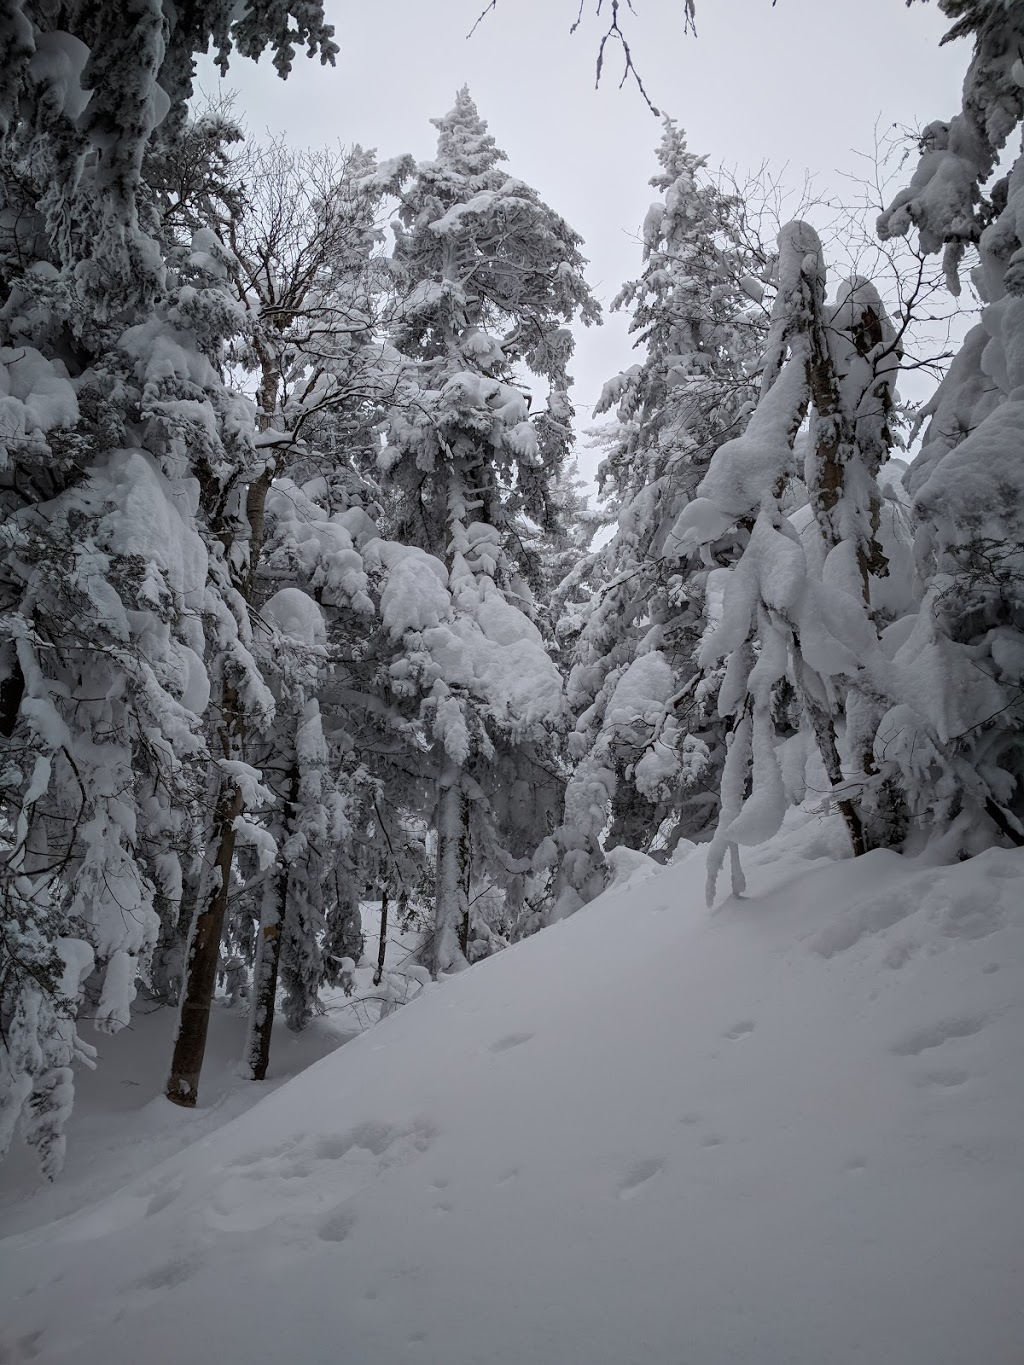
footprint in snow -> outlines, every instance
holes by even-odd
[[[891,894],[851,908],[810,938],[809,945],[812,950],[827,959],[849,950],[866,938],[885,933],[913,914],[918,908],[921,896],[933,882],[934,877],[931,882],[916,885],[913,894],[899,890]]]
[[[296,1145],[298,1140],[294,1140],[276,1144],[272,1146],[247,1151],[233,1157],[226,1162],[227,1167],[234,1169],[251,1167],[266,1161],[285,1155]]]
[[[652,1158],[639,1162],[632,1168],[618,1187],[618,1197],[624,1199],[633,1198],[641,1188],[663,1171],[664,1167],[664,1160]]]
[[[336,1209],[323,1220],[318,1229],[318,1235],[321,1240],[329,1242],[339,1243],[347,1239],[354,1229],[357,1221],[355,1214],[344,1206]]]
[[[936,1068],[927,1072],[919,1079],[918,1084],[925,1086],[932,1086],[942,1088],[954,1088],[966,1083],[970,1077],[970,1073],[964,1069],[951,1067],[949,1068]]]
[[[30,1361],[37,1359],[40,1353],[39,1343],[45,1329],[38,1329],[20,1336],[13,1344],[13,1351],[17,1354],[10,1354],[4,1340],[0,1340],[0,1365],[5,1365],[9,1362]]]
[[[151,1217],[161,1212],[174,1202],[180,1192],[180,1185],[170,1185],[163,1189],[155,1191],[150,1199],[145,1212],[146,1218]]]
[[[487,1050],[492,1053],[499,1053],[519,1047],[532,1039],[534,1034],[526,1032],[509,1034],[491,1044]]]
[[[981,1032],[987,1022],[985,1016],[969,1016],[939,1021],[908,1036],[890,1048],[893,1053],[900,1056],[915,1056],[927,1050],[937,1048],[952,1040],[967,1038]]]
[[[941,922],[943,930],[948,937],[967,940],[985,938],[1005,927],[1006,915],[996,895],[986,894],[983,888],[974,888],[969,892],[962,892],[953,898],[945,907]]]
[[[907,938],[893,943],[887,951],[883,959],[884,966],[896,970],[906,965],[919,949],[919,945],[915,940]]]
[[[176,1288],[183,1284],[200,1270],[200,1257],[194,1256],[189,1258],[181,1257],[166,1263],[145,1274],[135,1281],[136,1288],[157,1290]]]
[[[362,1148],[377,1156],[382,1156],[401,1134],[399,1129],[390,1124],[375,1122],[365,1122],[343,1134],[329,1135],[320,1139],[314,1147],[314,1155],[319,1160],[340,1160],[354,1148]]]
[[[988,867],[986,874],[990,880],[1017,880],[1021,875],[1021,866],[1015,862],[1007,862],[1005,863],[997,863]]]

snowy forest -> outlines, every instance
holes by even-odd
[[[241,102],[197,87],[197,59],[211,52],[223,76],[260,57],[291,83],[345,45],[344,24],[320,0],[2,0],[0,41],[0,1153],[25,1171],[0,1216],[58,1190],[76,1143],[76,1092],[102,1085],[108,1043],[160,1028],[134,1080],[155,1134],[206,1110],[231,1072],[231,1118],[259,1100],[278,1059],[310,1037],[317,1066],[226,1128],[216,1182],[199,1156],[139,1190],[163,1219],[182,1190],[194,1221],[259,1162],[293,1161],[277,1203],[245,1187],[198,1241],[142,1230],[121,1195],[90,1223],[52,1223],[0,1243],[14,1333],[0,1336],[0,1361],[131,1361],[144,1334],[151,1361],[302,1359],[488,1363],[838,1365],[1014,1365],[1023,1346],[1019,1055],[1024,825],[1024,155],[1024,6],[1012,0],[935,0],[966,73],[950,109],[924,109],[873,206],[789,202],[763,174],[742,178],[714,165],[654,100],[639,55],[643,7],[565,4],[565,21],[620,99],[646,103],[656,167],[631,277],[602,309],[580,235],[505,153],[467,46],[467,83],[433,119],[434,155],[252,134]],[[736,1079],[787,1162],[791,1138],[807,1170],[834,1139],[791,1131],[806,1105],[782,1063],[854,1078],[828,1104],[896,1112],[847,1034],[893,1021],[887,1059],[965,1055],[913,1082],[964,1108],[931,1165],[948,1111],[915,1110],[904,1126],[926,1154],[875,1136],[905,1174],[861,1193],[889,1249],[832,1269],[860,1300],[796,1328],[798,1300],[753,1284],[750,1315],[682,1328],[669,1282],[617,1300],[616,1324],[580,1334],[579,1314],[619,1283],[612,1267],[521,1279],[535,1247],[510,1204],[462,1249],[436,1252],[402,1182],[484,1081],[461,1056],[491,1015],[515,1081],[482,1088],[509,1181],[526,1179],[512,1112],[576,1107],[583,1116],[534,1150],[538,1210],[628,1088],[643,1111],[679,1082],[693,1115],[724,1085],[712,1060],[677,1053],[709,1018],[731,1057],[756,1046],[765,999],[796,1031]],[[303,1348],[287,1323],[233,1336],[227,1307],[258,1247],[264,1295],[289,1275],[287,1219],[317,1220],[318,1253],[301,1244],[304,1313],[329,1312],[353,1227],[374,1224],[372,1204],[326,1216],[331,1181],[297,1192],[334,1140],[337,1161],[392,1182],[364,1264],[420,1243],[434,1279],[382,1322],[359,1297]],[[664,1263],[732,1264],[713,1232],[733,1198],[700,1184],[702,1243],[679,1260],[667,1194],[656,1231],[576,1229],[628,1261],[633,1236]],[[573,349],[608,309],[628,319],[629,342],[592,412],[573,398]],[[448,1331],[434,1301],[506,1229],[507,1291]],[[562,1045],[622,1014],[586,1097],[571,1057],[534,1057],[539,1017]],[[668,1136],[654,1156],[620,1139],[623,1199],[672,1175]],[[76,1287],[51,1291],[73,1324],[57,1330],[29,1297],[64,1240]],[[466,1181],[495,1142],[478,1099],[455,1150]],[[674,0],[679,40],[699,56],[701,12],[730,0]],[[904,1300],[875,1283],[887,1255],[917,1268]],[[770,1262],[775,1236],[767,1215],[734,1235]],[[791,956],[803,952],[832,985],[787,986]],[[211,1080],[207,1044],[223,1015],[234,1049]],[[450,1080],[451,1109],[438,1118],[425,1087],[436,1064]],[[139,1286],[121,1325],[102,1274]],[[212,1122],[122,1172],[144,1177]],[[808,1194],[791,1234],[817,1258]],[[534,1339],[506,1315],[543,1297]],[[200,1254],[227,1266],[222,1281],[189,1279]],[[500,0],[478,23],[515,25],[516,0]],[[856,954],[866,1000],[854,1006],[842,995]],[[983,1172],[961,1192],[951,1151]],[[412,1086],[408,1119],[380,1118]],[[322,1041],[325,1018],[360,1036]],[[723,1117],[702,1146],[728,1145]]]

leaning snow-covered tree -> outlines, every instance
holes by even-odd
[[[810,225],[795,221],[780,232],[776,298],[762,372],[759,402],[744,432],[718,448],[692,502],[678,516],[670,537],[684,552],[690,545],[709,545],[736,525],[749,528],[749,538],[735,568],[718,572],[725,578],[720,612],[709,624],[699,658],[706,668],[728,660],[718,699],[719,712],[732,719],[721,793],[721,810],[708,864],[711,891],[726,855],[732,858],[735,886],[742,886],[737,848],[761,842],[779,829],[789,801],[803,799],[808,743],[813,743],[855,854],[893,838],[892,793],[877,771],[871,725],[897,686],[879,643],[879,581],[889,576],[890,562],[882,543],[883,497],[877,477],[893,442],[889,423],[902,345],[872,284],[857,277],[842,284],[829,304],[821,243]],[[797,701],[796,758],[784,770],[776,740],[775,712],[780,687],[792,689]],[[811,517],[805,538],[783,508],[783,497],[802,473]],[[797,438],[806,417],[803,468],[797,469]],[[848,753],[845,769],[839,747],[843,729]]]

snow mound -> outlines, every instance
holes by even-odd
[[[789,819],[785,833],[750,857],[751,896],[704,910],[704,852],[602,897],[573,918],[447,982],[289,1082],[248,1112],[88,1210],[0,1244],[0,1360],[129,1364],[143,1351],[149,1365],[197,1360],[504,1365],[875,1365],[1019,1365],[1024,1319],[1018,1276],[1024,1251],[1024,1100],[1018,1067],[1024,1011],[1024,854],[996,851],[945,869],[877,852],[855,862],[830,862],[831,827]]]

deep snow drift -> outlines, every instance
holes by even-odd
[[[611,891],[570,920],[445,983],[306,1071],[248,1111],[88,1209],[0,1243],[0,1360],[113,1365],[302,1361],[302,1365],[727,1365],[1019,1365],[1024,1337],[1024,1095],[1020,1064],[1024,1019],[1024,854],[994,851],[955,867],[929,867],[880,851],[854,863],[829,861],[832,824],[794,820],[786,833],[749,857],[751,896],[705,911],[703,854]]]

